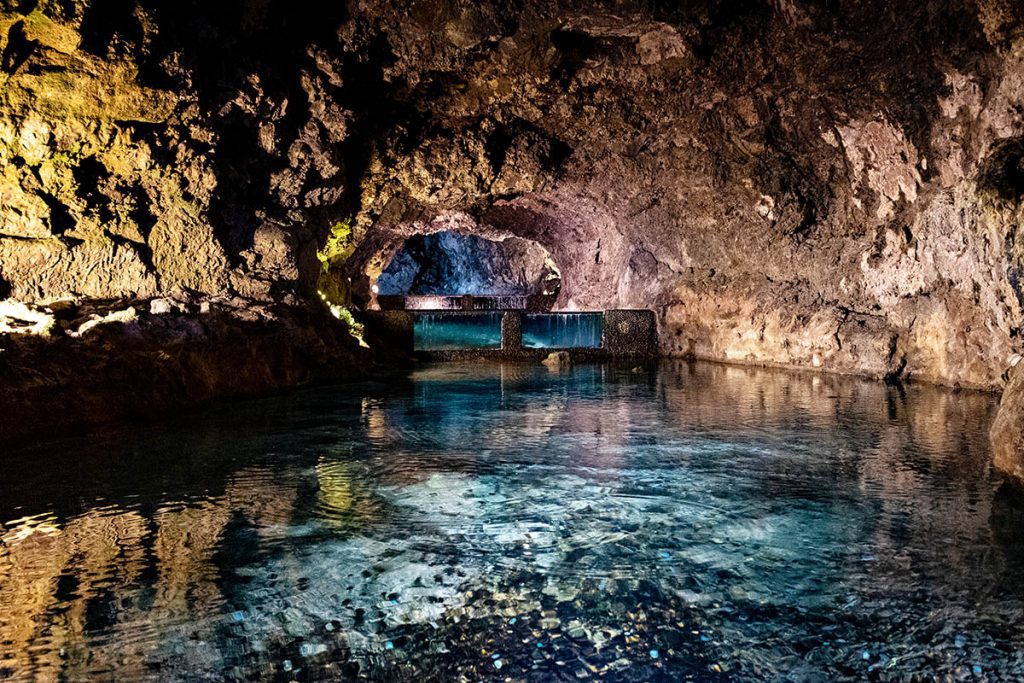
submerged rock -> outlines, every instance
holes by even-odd
[[[569,352],[565,351],[551,352],[542,362],[543,364],[551,369],[567,368],[573,366],[572,358]]]

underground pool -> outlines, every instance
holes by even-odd
[[[991,469],[985,433],[997,400],[987,394],[713,365],[664,362],[646,367],[588,364],[555,371],[536,364],[423,364],[408,377],[299,391],[285,396],[231,403],[144,427],[123,427],[39,443],[7,455],[7,473],[19,485],[0,487],[0,678],[16,680],[521,680],[724,681],[799,680],[1018,680],[1024,673],[1024,528]]]

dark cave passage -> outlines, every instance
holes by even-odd
[[[410,237],[400,246],[373,285],[374,291],[383,306],[396,299],[411,300],[418,297],[493,297],[530,299],[545,308],[550,308],[561,289],[561,273],[548,251],[535,241],[518,238],[496,240],[450,231],[443,231],[426,235],[418,234]]]

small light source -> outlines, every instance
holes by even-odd
[[[377,284],[374,284],[371,286],[371,290],[373,294],[378,294],[379,292],[379,288]]]

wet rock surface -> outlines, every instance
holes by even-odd
[[[222,7],[146,0],[133,4],[45,1],[4,5],[0,18],[3,87],[0,102],[0,292],[26,302],[64,297],[148,298],[175,289],[269,301],[309,294],[318,267],[313,253],[333,223],[355,213],[363,246],[350,268],[363,298],[408,236],[448,229],[488,238],[533,239],[550,252],[564,278],[559,307],[655,309],[660,313],[660,347],[665,354],[921,379],[962,386],[997,387],[1010,355],[1020,349],[1020,139],[1024,32],[1017,9],[1003,0],[918,3],[687,3],[678,7],[628,2],[490,3],[377,1],[298,12],[286,2],[244,2]]]
[[[257,305],[245,301],[217,300],[213,301],[157,299],[125,307],[123,302],[70,303],[36,311],[48,317],[46,334],[0,337],[0,441],[7,446],[29,439],[113,422],[151,419],[206,404],[215,399],[271,393],[304,384],[364,377],[373,367],[374,354],[358,346],[345,329],[316,310]]]
[[[1009,374],[1010,378],[1002,395],[999,409],[990,431],[994,465],[1005,474],[1011,483],[1017,487],[1024,488],[1024,366],[1018,364]]]

